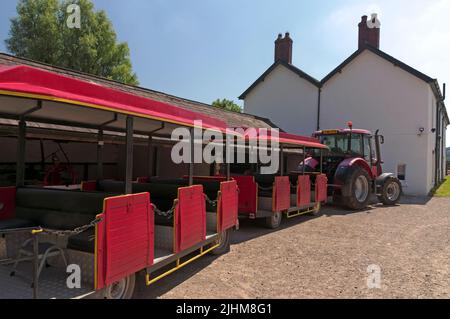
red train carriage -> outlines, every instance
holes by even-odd
[[[320,171],[315,173],[294,170],[288,171],[287,163],[290,156],[295,156],[302,160],[309,151],[316,150],[320,153],[327,147],[314,138],[300,136],[281,132],[276,137],[269,134],[260,136],[248,137],[247,142],[256,137],[260,141],[265,139],[269,148],[276,139],[280,160],[278,174],[260,174],[257,169],[247,171],[245,176],[233,174],[233,179],[237,181],[240,192],[239,197],[239,217],[253,219],[264,218],[268,227],[273,229],[278,228],[284,215],[288,218],[319,211],[321,204],[327,201],[327,176]],[[293,164],[297,167],[299,161]]]
[[[149,285],[209,252],[222,253],[228,249],[230,230],[237,225],[238,194],[237,183],[228,176],[220,179],[193,179],[193,164],[189,164],[189,178],[165,179],[153,177],[140,178],[133,183],[133,145],[138,135],[151,138],[157,133],[159,137],[169,136],[174,128],[182,126],[193,129],[195,120],[203,120],[203,128],[226,129],[223,122],[170,105],[90,83],[23,66],[0,66],[0,117],[18,122],[16,186],[0,188],[0,297],[10,298],[30,297],[53,298],[81,297],[91,295],[117,299],[132,297],[137,272],[143,272]],[[27,127],[29,122],[95,130],[98,134],[97,181],[83,183],[81,187],[30,187],[25,184],[25,162]],[[123,181],[104,180],[103,175],[103,138],[109,132],[120,133],[126,148]],[[67,268],[77,274],[77,266],[82,278],[81,288],[69,289]]]

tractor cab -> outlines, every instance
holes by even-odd
[[[321,169],[327,176],[329,182],[328,195],[333,196],[333,202],[340,203],[352,209],[362,209],[368,205],[371,195],[375,194],[382,203],[389,205],[394,205],[399,201],[402,190],[400,182],[394,174],[382,172],[381,146],[384,142],[384,137],[378,134],[378,129],[374,135],[369,130],[359,129],[354,129],[352,122],[348,122],[348,128],[342,129],[332,129],[317,131],[312,135],[322,143],[327,146],[328,150],[322,153],[314,152],[307,154],[299,166],[299,170],[314,172],[318,171],[318,163],[322,163]]]
[[[349,128],[347,129],[342,129],[324,130],[315,132],[314,136],[319,139],[321,143],[329,147],[329,151],[324,152],[323,169],[325,173],[327,173],[329,180],[333,181],[334,173],[341,162],[346,159],[354,159],[359,158],[365,161],[368,165],[372,174],[376,176],[381,175],[381,161],[377,161],[380,157],[379,150],[379,145],[382,137],[377,134],[374,136],[371,132],[367,130]],[[318,157],[318,154],[311,154],[315,157]]]

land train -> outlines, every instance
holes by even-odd
[[[230,131],[222,121],[169,104],[81,80],[26,66],[13,66],[0,66],[0,125],[10,127],[11,134],[0,137],[3,157],[9,157],[14,171],[9,175],[2,172],[0,201],[0,298],[97,298],[120,299],[131,298],[138,283],[150,285],[207,254],[223,254],[229,250],[231,232],[239,228],[239,218],[262,219],[269,228],[279,228],[283,214],[288,217],[316,213],[327,198],[327,178],[319,166],[315,172],[291,170],[312,150],[320,152],[328,148],[316,139],[288,134],[251,136]],[[169,156],[174,144],[173,131],[181,128],[184,133],[212,131],[221,136],[244,140],[244,148],[247,155],[253,138],[258,149],[263,144],[279,157],[279,169],[271,174],[262,174],[264,165],[257,163],[224,164],[217,155],[214,163],[195,163],[193,151],[187,155],[191,161],[183,164],[173,164]],[[92,163],[79,163],[73,159],[90,158]],[[194,148],[196,143],[192,137],[188,143]]]

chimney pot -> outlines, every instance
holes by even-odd
[[[275,42],[275,63],[279,60],[283,61],[289,64],[292,64],[292,51],[293,41],[290,37],[290,33],[286,31],[284,39],[281,33],[279,34],[277,39]]]
[[[367,19],[368,19],[367,15],[361,16],[361,21],[358,25],[359,30],[358,43],[358,48],[360,49],[364,48],[366,44],[368,44],[378,49],[379,49],[380,37],[380,28],[375,25],[376,19],[375,15],[371,22],[370,28]]]

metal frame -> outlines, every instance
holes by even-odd
[[[33,241],[33,281],[32,285],[33,293],[33,299],[38,299],[39,284],[38,280],[39,276],[39,241],[38,234],[42,232],[42,228],[34,227],[29,228],[15,229],[4,230],[0,230],[0,234],[4,235],[16,233],[31,233]],[[5,264],[0,261],[0,265]]]
[[[27,130],[26,117],[31,114],[41,109],[42,109],[42,101],[38,99],[36,106],[20,114],[17,118],[19,121],[18,130],[17,153],[16,179],[16,187],[23,187],[25,183],[25,167],[26,157],[25,159],[26,153],[26,132]]]
[[[202,242],[178,253],[174,254],[159,262],[146,269],[147,272],[146,277],[146,285],[148,286],[163,278],[181,268],[194,261],[213,250],[219,246],[219,243],[209,247],[205,250],[205,246],[209,245],[215,242],[219,239],[219,234],[216,234]],[[150,275],[154,272],[163,268],[175,262],[176,266],[152,279],[150,279]],[[181,262],[181,258],[182,258],[198,250],[200,250],[197,255],[187,260],[188,261]]]

